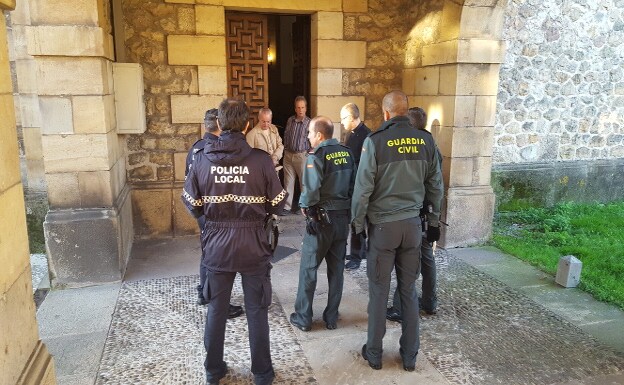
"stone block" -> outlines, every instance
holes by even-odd
[[[168,189],[152,189],[148,190],[132,189],[132,202],[134,229],[137,236],[153,237],[171,235],[172,233],[172,190]]]
[[[415,77],[416,76],[415,69],[411,68],[407,68],[403,70],[402,83],[402,89],[405,94],[409,97],[416,94],[415,83],[416,82]]]
[[[348,13],[364,13],[368,12],[368,1],[366,0],[343,0],[342,4],[343,6],[343,12]]]
[[[184,181],[185,179],[186,159],[188,152],[175,152],[174,155],[174,177],[176,181]]]
[[[475,117],[475,126],[494,126],[496,118],[496,96],[476,96]]]
[[[58,209],[65,208],[80,207],[80,192],[79,188],[78,177],[76,173],[51,173],[47,172],[45,176],[48,193],[48,199],[50,208]]]
[[[28,2],[17,2],[14,0],[8,0],[6,1],[2,0],[1,2],[11,3],[15,4],[15,8],[11,12],[11,22],[13,26],[18,25],[23,25],[30,24],[31,17],[30,14],[30,7]]]
[[[39,98],[39,104],[41,115],[41,130],[44,135],[53,134],[70,134],[74,132],[73,125],[72,106],[71,99],[66,97],[47,97],[43,96]]]
[[[225,97],[225,95],[203,95],[199,96],[193,95],[171,95],[172,123],[203,123],[205,111],[216,106],[218,106]]]
[[[258,12],[269,13],[273,12],[280,13],[300,13],[299,11],[310,13],[320,11],[334,11],[338,12],[342,11],[342,5],[340,1],[330,0],[301,1],[299,0],[283,0],[271,2],[264,0],[195,0],[195,3],[199,4],[222,5],[229,8],[242,8],[249,12]]]
[[[312,15],[311,22],[311,33],[312,39],[332,39],[341,40],[344,36],[343,12],[317,12]]]
[[[461,158],[476,157],[491,157],[493,150],[492,144],[493,142],[494,131],[493,127],[452,127],[447,130],[448,132],[452,132],[452,156]],[[451,152],[445,152],[450,155],[451,155]]]
[[[342,95],[342,77],[343,73],[342,69],[318,69],[311,72],[311,91],[312,95]]]
[[[72,97],[73,116],[73,125],[75,133],[86,134],[98,133],[103,134],[112,130],[115,126],[114,120],[115,110],[114,95],[96,96],[76,96]]]
[[[575,287],[580,283],[580,279],[582,267],[582,261],[581,261],[572,255],[568,255],[560,258],[558,263],[557,274],[556,272],[555,282],[560,285],[566,288]]]
[[[440,242],[441,246],[447,248],[460,247],[464,247],[483,243],[490,238],[492,230],[492,221],[494,210],[495,194],[490,186],[464,187],[464,188],[457,187],[448,189],[446,195],[446,201],[447,203],[445,221],[453,225],[448,227],[443,227],[443,236]]]
[[[194,65],[217,66],[226,66],[226,45],[224,36],[204,36],[182,35],[167,35],[167,42],[168,64],[173,65]]]
[[[440,79],[440,68],[436,66],[431,67],[426,67],[418,68],[414,69],[414,95],[438,95]]]
[[[455,107],[453,125],[457,127],[471,127],[475,125],[475,120],[476,96],[455,96]]]
[[[457,55],[456,60],[460,63],[503,63],[505,54],[506,46],[505,41],[495,40],[469,39],[467,40],[459,40],[457,44]]]
[[[18,81],[18,89],[21,94],[25,93],[36,94],[37,92],[37,80],[36,76],[37,72],[37,68],[36,61],[32,59],[20,59],[15,61],[15,69]]]
[[[0,263],[2,267],[0,270],[0,296],[8,291],[13,283],[24,271],[29,270],[29,252],[28,239],[26,229],[26,208],[25,208],[23,191],[21,183],[18,183],[5,190],[0,191],[0,204],[2,208],[2,219],[0,222],[0,234],[4,234],[2,242],[0,242]],[[0,305],[4,302],[0,300]]]
[[[120,266],[121,254],[120,220],[116,209],[97,208],[97,209],[50,210],[46,216],[44,223],[44,231],[47,241],[48,257],[53,287],[82,286],[121,280],[125,266]]]
[[[458,43],[457,39],[438,43],[422,46],[422,65],[425,66],[437,65],[453,63],[457,63]]]
[[[41,127],[41,115],[39,105],[39,99],[38,95],[34,94],[22,94],[18,96],[20,100],[19,105],[21,122],[23,127]]]
[[[365,106],[365,96],[317,96],[314,104],[316,107],[316,112],[311,116],[320,115],[328,117],[334,122],[340,122],[340,111],[343,106],[348,103],[354,103],[360,108],[360,119],[366,121]]]
[[[182,189],[174,189],[173,201],[174,207],[174,232],[175,236],[195,234],[198,233],[198,227],[196,219],[189,213],[186,207],[179,197],[176,193]]]
[[[39,95],[87,95],[110,94],[112,85],[110,63],[107,59],[99,58],[52,57],[51,57],[37,57],[38,71],[37,75],[38,81],[38,91]]]
[[[66,25],[71,24],[93,26],[98,26],[99,20],[99,10],[96,1],[90,0],[38,0],[35,6],[31,3],[30,11],[31,21],[33,25]]]
[[[32,280],[30,267],[28,263],[28,250],[24,253],[19,255],[14,252],[6,255],[14,260],[18,260],[24,265],[22,269],[11,276],[4,276],[8,271],[3,267],[0,271],[0,281],[3,285],[0,291],[0,315],[0,333],[2,337],[3,353],[0,357],[0,384],[17,384],[22,372],[29,367],[31,356],[38,344],[38,331],[34,303],[32,295]],[[50,364],[50,358],[49,353],[46,358]],[[16,229],[11,229],[12,234]],[[23,232],[27,232],[24,227]]]
[[[496,64],[457,64],[457,78],[456,91],[457,95],[483,95],[496,96],[498,92],[498,82],[500,65]]]
[[[0,165],[3,165],[0,168],[0,193],[6,189],[20,182],[20,173],[19,156],[17,138],[15,128],[12,94],[8,94],[0,95],[0,114],[3,118],[0,121]]]
[[[46,171],[52,173],[84,171],[109,170],[113,162],[109,158],[109,144],[107,135],[103,134],[99,134],[75,135],[42,135],[42,141],[44,152],[44,159]]]
[[[214,6],[198,5],[195,7],[196,29],[196,33],[199,35],[214,35],[225,36],[225,11],[223,6]]]
[[[28,53],[34,56],[72,56],[83,57],[87,56],[104,57],[113,60],[112,52],[110,48],[109,34],[99,27],[92,27],[81,25],[41,25],[27,27]],[[72,42],[70,45],[66,42]]]
[[[198,77],[199,95],[227,95],[227,67],[223,66],[198,66]]]
[[[163,2],[168,3],[185,4],[195,4],[195,0],[166,0]],[[221,2],[223,1],[221,0],[217,0]]]
[[[442,95],[457,95],[457,72],[458,70],[457,65],[443,65],[439,67],[439,80],[440,78],[439,87],[439,93]]]
[[[80,207],[84,208],[105,207],[112,207],[113,203],[113,195],[111,189],[111,172],[107,171],[95,171],[91,172],[81,172],[77,173],[78,185],[80,200]]]
[[[452,96],[416,96],[409,99],[409,106],[413,107],[417,106],[423,108],[426,112],[428,116],[428,125],[430,126],[433,121],[437,120],[439,125],[443,127],[450,127],[454,125],[455,119],[456,97]]]
[[[4,21],[0,24],[0,28],[4,28],[3,32],[0,36],[3,40],[0,43],[0,94],[13,93],[13,88],[11,76],[9,69],[10,65],[9,64],[8,47],[6,41],[6,27]]]
[[[312,55],[312,68],[365,68],[366,64],[366,42],[362,41],[325,40],[324,40],[317,40],[312,43],[313,48]]]
[[[113,166],[110,172],[110,183],[113,201],[120,195],[123,189],[126,185],[126,159],[122,158],[117,161]]]
[[[505,7],[498,7],[482,6],[476,7],[468,6],[464,6],[461,11],[460,26],[460,38],[487,38],[500,39],[502,36]]]
[[[444,1],[439,29],[440,33],[438,40],[441,41],[447,41],[457,39],[460,35],[460,23],[462,19],[463,6],[461,2],[448,1]]]
[[[453,158],[450,159],[450,173],[448,185],[450,187],[459,187],[482,186],[490,184],[492,159],[491,157],[475,157],[457,158],[453,153]]]
[[[22,127],[22,134],[24,149],[24,155],[27,160],[43,160],[43,153],[41,135],[41,129],[38,127]]]

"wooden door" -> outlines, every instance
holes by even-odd
[[[262,108],[268,106],[268,65],[267,54],[268,44],[267,25],[268,21],[266,15],[230,12],[226,14],[226,34],[228,81],[228,97],[239,97],[246,101],[252,112],[250,119],[251,128],[256,124],[258,111]]]

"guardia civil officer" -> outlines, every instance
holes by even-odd
[[[274,214],[283,208],[286,195],[275,172],[272,160],[265,151],[250,148],[241,132],[248,126],[249,109],[243,101],[230,98],[223,101],[219,107],[217,123],[222,132],[218,140],[208,142],[193,163],[185,182],[182,198],[184,203],[196,218],[205,216],[205,226],[202,234],[203,254],[203,264],[207,270],[203,294],[208,303],[205,328],[204,343],[207,354],[204,364],[208,384],[216,384],[226,375],[227,366],[223,359],[225,330],[232,287],[237,272],[241,273],[251,352],[251,371],[257,385],[272,384],[274,375],[270,351],[268,316],[268,308],[271,303],[272,292],[270,276],[272,252],[264,228],[264,220],[267,214]]]
[[[186,159],[185,180],[198,153],[204,149],[206,142],[210,141],[212,142],[218,140],[220,130],[217,124],[217,118],[218,110],[214,108],[206,111],[204,121],[206,132],[203,138],[194,143],[188,153]],[[197,286],[198,296],[197,303],[204,306],[207,302],[203,295],[203,288],[206,275],[206,270],[202,263],[203,257],[203,245],[201,245],[199,276],[199,283]],[[243,314],[243,310],[241,306],[237,306],[230,304],[229,309],[228,318],[235,318]],[[197,220],[199,228],[201,234],[203,231],[205,220],[205,216],[200,216]],[[200,236],[200,243],[201,241],[201,235]]]
[[[341,108],[340,115],[341,123],[347,132],[345,140],[345,145],[351,149],[354,155],[356,169],[358,166],[361,155],[361,151],[364,140],[371,131],[361,120],[358,106],[353,103],[348,103]],[[345,266],[345,270],[351,270],[358,269],[361,263],[361,260],[366,258],[365,237],[361,234],[357,234],[351,233],[350,250],[350,254],[345,258],[349,260]]]
[[[423,227],[423,236],[421,244],[421,267],[420,272],[422,276],[422,284],[421,297],[419,297],[419,306],[421,311],[428,315],[433,315],[437,313],[436,276],[436,269],[433,245],[427,238],[427,229]],[[419,107],[413,107],[408,109],[408,118],[411,125],[429,135],[432,134],[426,130],[427,115],[423,109]],[[387,309],[386,318],[391,321],[402,322],[401,305],[397,287],[393,297],[393,305]],[[426,216],[431,206],[428,201],[424,201],[420,213],[421,223],[428,225]],[[442,157],[436,145],[436,156],[441,167],[442,161]]]
[[[430,226],[427,239],[434,241],[439,238],[439,212],[443,192],[441,171],[435,153],[435,145],[431,136],[411,126],[407,117],[408,103],[406,95],[400,91],[393,91],[383,97],[382,108],[385,121],[380,128],[365,139],[363,146],[352,199],[352,221],[356,234],[364,231],[364,217],[368,217],[370,223],[368,227],[369,242],[367,260],[367,273],[369,282],[368,333],[367,341],[362,348],[362,355],[372,369],[382,369],[383,337],[385,333],[386,311],[392,269],[396,269],[403,316],[402,335],[399,341],[403,366],[406,371],[414,371],[419,345],[419,327],[418,304],[415,281],[419,273],[421,240],[422,236],[419,212],[425,199],[432,203],[432,212],[428,213]]]
[[[298,289],[295,304],[295,312],[290,315],[290,323],[304,332],[311,330],[313,313],[312,309],[313,299],[317,281],[317,270],[324,258],[326,262],[329,291],[327,305],[323,313],[323,319],[327,329],[333,330],[337,328],[338,309],[342,298],[344,263],[347,239],[349,232],[349,211],[355,175],[353,152],[332,138],[334,126],[329,118],[319,116],[310,121],[308,138],[313,148],[308,154],[302,180],[303,188],[299,202],[302,212],[306,216],[307,224],[302,246]]]

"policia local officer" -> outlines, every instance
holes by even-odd
[[[396,271],[403,315],[402,334],[399,343],[403,366],[406,371],[414,371],[419,345],[419,325],[418,304],[415,281],[419,273],[421,240],[422,236],[419,212],[425,199],[432,203],[432,212],[428,214],[430,223],[428,238],[432,242],[439,238],[439,212],[443,192],[441,171],[435,153],[435,144],[431,136],[411,126],[407,117],[408,103],[406,95],[400,91],[392,91],[383,98],[382,107],[385,121],[378,130],[365,139],[363,146],[352,199],[352,222],[356,235],[364,231],[364,217],[368,217],[370,223],[368,227],[369,245],[367,260],[367,274],[369,282],[368,331],[367,341],[362,348],[362,355],[372,369],[382,369],[383,338],[385,333],[386,312],[392,269]]]
[[[204,149],[206,142],[210,141],[211,142],[218,140],[220,132],[220,130],[217,124],[217,118],[218,110],[215,108],[206,111],[204,121],[206,132],[203,138],[194,143],[188,153],[186,159],[185,180],[192,166],[193,162],[200,152]],[[203,295],[203,290],[206,274],[206,270],[203,264],[203,245],[201,246],[202,252],[200,256],[199,283],[197,286],[198,295],[197,304],[206,306],[207,302]],[[241,306],[237,306],[230,304],[229,309],[228,318],[235,318],[243,314],[243,310]],[[200,232],[200,243],[201,241],[201,234],[203,231],[205,220],[205,216],[200,216],[197,220]]]
[[[337,326],[338,310],[341,300],[343,288],[343,277],[347,238],[349,234],[349,211],[355,175],[355,166],[353,154],[347,147],[340,145],[338,141],[332,138],[334,126],[331,120],[325,117],[319,116],[310,121],[308,138],[313,148],[308,155],[302,178],[303,188],[299,203],[306,218],[307,224],[302,246],[298,288],[295,304],[295,312],[290,315],[290,323],[302,331],[311,331],[313,313],[312,306],[317,280],[317,271],[322,261],[326,259],[329,291],[327,305],[323,313],[323,318],[327,329],[334,330]]]
[[[203,254],[203,264],[207,270],[203,294],[208,303],[205,328],[204,343],[207,354],[204,364],[206,371],[207,384],[216,384],[226,375],[227,366],[223,359],[226,323],[232,287],[237,271],[241,275],[249,334],[251,357],[251,371],[256,385],[272,385],[274,374],[270,351],[268,316],[268,308],[271,303],[272,292],[270,276],[272,253],[264,227],[264,219],[268,213],[274,214],[283,208],[286,195],[276,174],[270,156],[262,150],[252,149],[246,142],[242,132],[248,125],[249,110],[245,102],[235,99],[226,99],[219,105],[218,124],[222,132],[218,141],[208,141],[193,163],[184,185],[182,200],[191,213],[197,218],[205,216],[205,226],[202,234]]]

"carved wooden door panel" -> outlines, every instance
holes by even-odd
[[[228,81],[228,97],[239,97],[246,101],[251,110],[252,115],[250,121],[251,127],[257,123],[257,114],[260,109],[268,105],[268,69],[267,50],[268,46],[267,25],[267,19],[265,15],[228,12],[226,16],[226,34]]]

